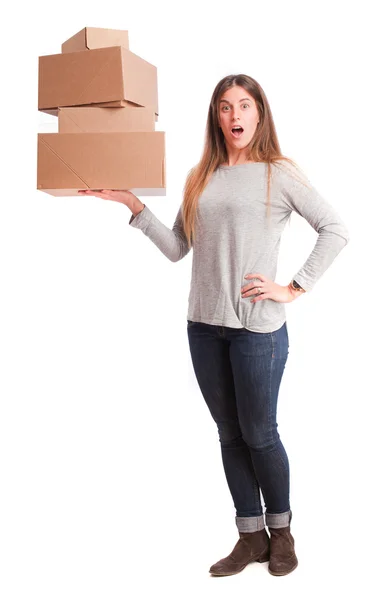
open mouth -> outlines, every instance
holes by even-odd
[[[237,138],[241,137],[241,136],[244,131],[242,127],[240,126],[236,126],[231,129],[231,132],[234,137]]]

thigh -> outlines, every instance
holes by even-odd
[[[238,415],[241,428],[247,442],[259,445],[266,445],[273,442],[275,438],[276,416],[278,393],[288,354],[288,333],[286,323],[279,330],[269,333],[257,333],[244,329],[232,338],[230,350],[230,357],[236,394]]]
[[[227,441],[241,435],[238,419],[234,381],[229,353],[229,342],[220,335],[217,328],[211,325],[197,322],[188,322],[187,330],[190,350],[194,371],[203,397],[214,420],[217,424],[221,441]]]

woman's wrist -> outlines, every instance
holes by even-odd
[[[290,282],[287,286],[288,289],[292,297],[292,299],[295,299],[304,293],[305,293],[305,290],[298,290],[293,287],[292,282]]]
[[[139,202],[135,202],[135,203],[130,209],[134,216],[134,217],[138,214],[144,209],[145,205],[146,204],[141,203],[141,201],[137,201]]]

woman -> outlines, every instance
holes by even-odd
[[[106,190],[86,193],[126,204],[133,213],[129,224],[143,231],[172,262],[180,261],[194,245],[192,275],[187,321],[187,330],[192,361],[198,383],[208,408],[217,425],[225,475],[236,511],[235,521],[240,535],[231,553],[210,567],[212,575],[234,575],[252,561],[269,562],[269,572],[274,575],[285,575],[293,571],[298,563],[290,527],[292,516],[289,495],[289,461],[278,432],[276,418],[278,393],[288,354],[289,343],[284,304],[292,301],[311,289],[349,240],[348,231],[333,207],[321,197],[292,161],[281,153],[269,104],[262,88],[254,79],[245,75],[229,75],[220,81],[213,92],[208,113],[205,146],[201,160],[187,177],[183,200],[171,231],[159,221],[146,205],[130,192]],[[280,285],[274,282],[281,235],[292,211],[302,215],[319,234],[313,251],[288,285]],[[260,489],[266,509],[264,518]]]

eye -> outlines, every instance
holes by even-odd
[[[225,109],[230,107],[228,105],[224,105],[222,109],[224,112],[224,108]]]
[[[244,103],[243,106],[245,106],[249,107],[250,105],[248,103]]]

